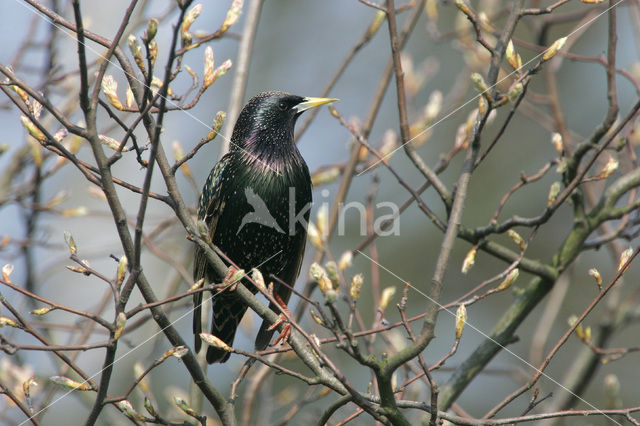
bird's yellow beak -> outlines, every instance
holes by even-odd
[[[306,110],[326,104],[338,101],[340,99],[332,98],[305,97],[303,102],[302,102],[296,106],[298,113],[301,113]]]

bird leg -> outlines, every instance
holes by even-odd
[[[287,341],[291,333],[291,325],[288,321],[286,316],[282,313],[281,313],[275,323],[271,325],[268,329],[270,331],[276,329],[281,323],[286,323],[279,335],[273,342],[273,347],[279,343],[283,343]],[[274,292],[273,295],[276,301],[287,315],[291,317],[291,313],[286,304],[278,294]]]

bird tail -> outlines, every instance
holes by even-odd
[[[237,296],[226,292],[217,295],[212,302],[212,308],[213,312],[211,328],[211,333],[226,343],[227,345],[232,346],[236,332],[238,326],[247,309],[247,305],[242,302]],[[207,361],[209,364],[218,362],[222,363],[226,362],[230,355],[229,352],[209,346],[207,350]]]

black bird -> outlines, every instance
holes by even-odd
[[[301,97],[282,92],[266,92],[253,97],[243,108],[234,126],[229,152],[213,167],[203,188],[199,203],[198,218],[207,224],[212,242],[232,261],[240,268],[248,272],[254,267],[260,270],[268,283],[273,275],[292,287],[299,273],[306,243],[306,230],[312,198],[311,183],[308,168],[293,140],[294,128],[297,119],[305,110],[335,101],[337,99]],[[233,292],[226,290],[213,295],[211,333],[232,346],[237,327],[248,307]],[[217,275],[208,264],[203,251],[196,247],[194,266],[194,280],[205,278],[210,283],[221,283],[225,277]],[[193,324],[196,353],[200,350],[202,343],[199,335],[202,330],[201,312],[202,292],[194,295],[195,306]],[[267,348],[274,331],[263,322],[255,341],[256,351]],[[229,358],[230,353],[210,346],[207,351],[207,363],[224,362]],[[274,292],[286,305],[292,291],[274,279]],[[250,283],[247,288],[257,290]],[[274,305],[271,309],[279,312]]]

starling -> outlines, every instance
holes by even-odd
[[[282,92],[266,92],[253,97],[243,108],[234,126],[229,152],[213,167],[203,188],[199,203],[198,218],[207,224],[212,242],[239,268],[249,271],[257,267],[268,282],[274,281],[274,292],[285,305],[292,291],[282,284],[278,280],[293,286],[300,270],[306,243],[306,230],[312,198],[311,183],[308,168],[293,140],[294,128],[297,119],[305,110],[331,102],[337,99],[301,97]],[[211,333],[231,346],[238,326],[248,307],[233,291],[224,290],[213,294]],[[209,266],[202,250],[196,247],[194,265],[194,280],[204,278],[211,283],[221,283],[224,279]],[[194,295],[194,313],[193,326],[196,353],[200,350],[202,343],[199,335],[202,330],[201,310],[202,292]],[[267,348],[274,331],[264,321],[255,340],[256,351]],[[231,356],[228,352],[209,346],[206,355],[208,363],[224,362]],[[256,293],[256,287],[248,283],[247,288]],[[272,303],[269,308],[278,312]]]

